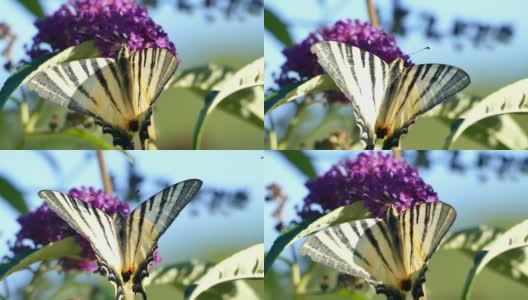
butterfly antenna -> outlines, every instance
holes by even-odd
[[[429,50],[432,49],[428,46],[422,49],[409,54],[407,55],[410,56],[416,54],[425,50]]]
[[[98,34],[96,34],[97,37],[106,42],[110,44],[115,45],[119,47],[120,47],[122,43],[121,39],[122,38],[117,35],[116,34],[116,38],[119,40],[118,42],[110,40]]]

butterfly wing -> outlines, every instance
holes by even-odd
[[[398,146],[400,136],[408,132],[408,127],[413,124],[417,116],[426,112],[441,102],[462,90],[470,84],[470,77],[465,71],[453,66],[437,64],[422,64],[407,68],[399,75],[397,80],[391,80],[375,126],[375,131],[385,133],[377,138],[384,138],[383,149],[390,149]]]
[[[105,271],[110,281],[116,285],[116,290],[119,295],[119,287],[123,285],[120,281],[120,271],[122,266],[121,249],[114,223],[112,218],[104,212],[87,203],[63,193],[47,190],[39,191],[39,196],[48,204],[49,208],[53,211],[89,242],[99,261],[101,269]]]
[[[28,82],[28,88],[36,92],[43,98],[79,113],[93,116],[97,123],[102,126],[103,132],[112,134],[114,138],[114,144],[129,148],[131,143],[130,125],[136,116],[131,106],[126,93],[123,87],[126,83],[114,59],[106,58],[94,58],[73,61],[55,66],[38,73]]]
[[[150,125],[150,116],[152,113],[152,106],[167,83],[175,72],[179,63],[178,59],[170,51],[160,48],[148,48],[133,53],[128,61],[130,72],[128,72],[128,76],[130,84],[129,90],[131,97],[132,105],[138,114],[147,112],[145,117],[140,126],[140,137],[142,145],[149,136],[148,129]]]
[[[400,216],[400,220],[403,250],[406,268],[408,273],[411,274],[421,270],[437,249],[440,243],[453,223],[456,217],[456,211],[448,204],[441,202],[436,202],[432,203],[427,203],[415,206],[403,212]]]
[[[376,56],[360,49],[343,43],[328,41],[316,43],[311,50],[317,57],[319,63],[328,74],[343,93],[352,101],[357,123],[361,133],[361,139],[367,149],[373,149],[376,137],[374,127],[380,106],[383,100],[388,79],[397,75],[390,76],[389,71],[399,73],[400,70],[395,68],[389,69],[389,65]]]
[[[148,276],[148,266],[153,258],[153,253],[156,249],[159,238],[164,233],[181,211],[200,189],[202,182],[196,179],[192,179],[181,182],[161,191],[144,202],[129,215],[119,227],[121,232],[124,250],[124,264],[123,273],[128,273],[133,285],[137,288],[137,292],[142,292],[141,283],[144,277]]]
[[[393,283],[396,277],[401,275],[401,270],[400,265],[393,253],[392,244],[386,224],[382,220],[372,219],[361,220],[345,223],[330,227],[319,232],[311,236],[302,246],[300,250],[300,254],[310,256],[312,260],[323,264],[345,273],[363,278],[369,282],[372,286],[379,286],[383,283]]]
[[[168,50],[160,48],[147,48],[133,53],[130,57],[130,81],[132,82],[131,89],[132,97],[131,95],[132,102],[138,109],[139,114],[146,111],[157,99],[166,84],[175,72],[179,63],[177,58]]]

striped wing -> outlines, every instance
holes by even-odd
[[[142,119],[145,120],[140,123],[139,133],[141,146],[149,137],[148,129],[152,112],[152,106],[167,83],[174,74],[180,61],[171,52],[165,49],[157,48],[149,48],[133,53],[128,60],[128,64],[130,72],[128,72],[128,82],[130,82],[129,91],[132,105],[139,115],[146,112]]]
[[[373,285],[379,285],[382,281],[372,273],[382,273],[387,270],[383,261],[376,256],[376,247],[387,247],[387,243],[377,243],[375,248],[375,245],[365,243],[368,239],[367,231],[370,236],[372,231],[378,232],[380,227],[384,227],[383,221],[375,219],[367,219],[363,220],[345,223],[330,227],[313,235],[305,241],[301,247],[300,252],[303,255],[307,255],[313,260],[342,272],[355,276],[363,278]]]
[[[420,271],[429,260],[437,249],[441,241],[453,223],[456,217],[456,211],[449,205],[442,202],[436,202],[434,203],[427,203],[412,207],[399,216],[399,223],[401,227],[401,237],[405,263],[406,273],[411,274]]]
[[[456,214],[453,208],[443,202],[420,204],[407,210],[400,216],[392,206],[387,212],[386,220],[367,219],[340,224],[321,231],[310,237],[301,247],[301,254],[310,256],[312,260],[329,266],[339,271],[363,278],[376,288],[377,292],[396,297],[395,299],[402,299],[409,291],[416,300],[422,296],[422,285],[425,277],[426,265],[454,221]]]
[[[176,71],[179,61],[169,50],[158,48],[149,48],[136,52],[131,55],[129,60],[130,72],[128,73],[131,84],[130,89],[132,104],[137,110],[140,113],[147,111],[156,100],[166,84]]]
[[[373,149],[376,137],[374,128],[380,107],[384,98],[386,88],[390,78],[396,78],[400,71],[398,68],[392,68],[380,58],[356,47],[337,42],[326,41],[315,44],[311,50],[317,57],[319,63],[343,93],[352,101],[358,126],[361,132],[361,139],[366,145],[366,149]]]
[[[141,282],[144,277],[148,276],[148,265],[152,260],[153,251],[156,249],[158,240],[171,224],[181,211],[199,190],[202,184],[200,180],[192,179],[181,182],[161,191],[144,202],[138,207],[118,226],[122,235],[121,241],[125,244],[121,245],[124,250],[124,273],[130,272],[134,285],[141,286]]]
[[[97,123],[102,126],[103,132],[112,134],[115,144],[127,149],[133,149],[134,135],[139,132],[142,146],[144,141],[148,138],[148,128],[150,124],[151,107],[167,82],[174,73],[178,64],[178,59],[167,50],[154,48],[141,50],[131,55],[126,47],[122,47],[118,54],[117,59],[103,58],[86,59],[74,61],[58,65],[38,73],[28,84],[28,88],[35,91],[43,98],[79,113],[86,114],[94,117]]]
[[[126,114],[131,115],[124,104],[126,95],[120,87],[123,80],[120,75],[118,68],[114,60],[109,58],[95,58],[74,61],[58,65],[43,71],[39,73],[30,80],[28,84],[29,89],[35,91],[43,98],[77,112],[90,115],[112,126],[120,126],[124,128],[124,124],[126,119]]]
[[[441,102],[459,92],[469,85],[470,81],[469,75],[461,69],[452,66],[436,64],[422,64],[406,68],[397,80],[391,82],[381,108],[379,114],[375,127],[375,131],[380,134],[376,137],[384,139],[383,148],[388,149],[398,146],[400,136],[408,132],[408,127],[413,124],[417,116],[426,112]]]
[[[53,211],[73,228],[78,233],[88,241],[96,254],[102,268],[106,268],[106,270],[110,280],[115,282],[115,276],[121,268],[121,262],[122,262],[120,245],[112,217],[87,203],[63,193],[47,190],[39,191],[39,196],[48,203],[49,208]]]

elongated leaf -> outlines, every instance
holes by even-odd
[[[214,90],[207,95],[204,106],[201,111],[198,119],[196,125],[193,140],[193,148],[198,149],[200,148],[203,131],[209,116],[220,103],[229,96],[246,89],[265,85],[264,84],[264,58],[260,58],[242,68],[231,77],[217,85]],[[252,112],[258,114],[261,118],[262,122],[260,127],[263,127],[263,119],[264,115],[261,105],[253,103]]]
[[[360,150],[364,148],[359,140],[358,133],[352,106],[347,103],[331,103],[327,104],[319,102],[307,103],[304,102],[297,106],[297,112],[294,118],[289,120],[286,132],[281,138],[278,147],[279,150],[290,149],[313,149],[319,142],[318,149],[324,148],[323,144],[330,145],[332,140],[343,147],[343,149]],[[330,135],[341,132],[349,134],[350,144],[346,144],[344,139],[331,139]]]
[[[207,262],[196,260],[190,260],[192,261],[168,265],[154,269],[144,281],[144,286],[168,284],[183,288],[196,281],[204,275],[213,265]]]
[[[521,248],[528,246],[528,219],[514,226],[508,230],[486,246],[476,254],[474,264],[469,273],[464,286],[462,299],[466,300],[470,299],[471,290],[476,277],[490,261],[508,251]]]
[[[340,207],[322,216],[310,218],[283,231],[273,244],[265,258],[265,272],[271,269],[272,265],[282,252],[285,249],[301,238],[327,227],[355,220],[361,219],[366,217],[368,211],[364,206],[362,202],[357,202],[346,206]]]
[[[290,34],[287,26],[284,21],[281,20],[273,11],[266,7],[264,10],[264,26],[267,31],[271,34],[286,47],[291,47],[293,44],[293,40]]]
[[[0,281],[1,281],[11,274],[24,269],[37,262],[46,261],[57,259],[64,257],[68,257],[76,259],[81,259],[80,255],[81,249],[74,237],[69,237],[62,240],[47,245],[39,249],[32,250],[16,255],[15,257],[0,265]]]
[[[180,75],[176,76],[168,86],[176,88],[181,88],[189,90],[204,99],[210,91],[220,89],[223,82],[229,80],[235,73],[230,67],[215,65],[217,64],[208,64],[210,65],[196,67],[183,71]],[[233,116],[261,128],[263,127],[263,115],[262,111],[263,101],[263,95],[262,88],[258,90],[259,86],[237,94],[236,101],[223,101],[218,105],[218,109],[228,113]]]
[[[0,109],[2,108],[9,97],[15,90],[26,82],[39,72],[55,65],[69,61],[76,60],[83,58],[98,57],[98,52],[91,41],[88,41],[76,46],[70,47],[56,54],[51,54],[43,56],[34,60],[30,63],[23,66],[14,72],[5,82],[0,91]]]
[[[201,95],[212,90],[219,90],[218,84],[234,75],[236,73],[230,67],[217,65],[218,64],[207,64],[209,65],[195,67],[185,70],[180,74],[172,79],[168,85],[172,87],[189,89],[197,92]]]
[[[39,133],[29,134],[26,138],[24,145],[24,149],[85,149],[83,148],[90,149],[115,150],[115,148],[101,137],[95,135],[85,130],[77,128],[69,128],[61,132],[55,133]]]
[[[528,137],[526,133],[512,115],[506,114],[494,117],[487,118],[471,126],[464,133],[464,137],[478,143],[491,149],[524,149],[528,148]],[[461,94],[454,98],[444,102],[426,114],[429,117],[433,117],[449,126],[456,120],[460,118],[467,112],[471,110],[480,103],[481,99],[477,97],[471,97]]]
[[[487,226],[479,226],[466,229],[453,233],[447,237],[442,245],[442,249],[449,250],[458,250],[472,258],[480,251],[493,242],[503,234],[503,230]],[[502,254],[492,260],[488,263],[488,267],[496,272],[505,276],[521,284],[528,286],[528,247],[512,250]]]
[[[465,229],[449,234],[442,243],[441,248],[447,250],[461,250],[468,251],[474,254],[482,249],[491,242],[495,240],[502,234],[502,230],[485,225]]]
[[[244,279],[264,279],[264,244],[258,244],[234,254],[216,265],[197,281],[196,284],[190,285],[185,292],[185,298],[189,300],[196,299],[201,293],[218,284],[235,280]]]
[[[288,102],[295,99],[308,94],[314,94],[326,91],[339,90],[335,84],[330,77],[326,74],[322,74],[314,77],[308,80],[301,83],[296,83],[288,86],[269,96],[265,100],[265,114],[279,106]]]
[[[13,184],[7,179],[3,177],[0,177],[0,198],[2,198],[22,215],[28,213],[28,208],[23,196],[22,192]]]
[[[449,148],[460,136],[465,130],[474,124],[486,118],[511,113],[528,113],[528,101],[527,97],[528,93],[528,78],[511,84],[484,98],[480,103],[470,110],[465,113],[457,120],[453,123],[450,135],[447,137],[445,148]]]
[[[283,151],[278,151],[278,153],[284,157],[289,163],[303,174],[310,179],[316,178],[317,174],[313,165],[310,158],[302,151],[296,150],[285,150]]]
[[[150,288],[157,285],[169,285],[175,287],[183,293],[186,287],[192,284],[206,274],[214,265],[210,263],[198,260],[191,260],[191,261],[169,265],[154,269],[144,281],[143,286]],[[256,299],[254,290],[244,281],[236,281],[216,286],[212,289],[209,289],[202,294],[207,299],[215,300],[231,299]]]
[[[148,288],[157,285],[170,285],[184,292],[186,287],[194,283],[208,272],[214,265],[204,261],[193,259],[193,260],[181,263],[178,263],[154,269],[144,281],[142,285]],[[237,299],[256,299],[255,291],[244,281],[229,282],[225,284],[218,285],[213,288],[203,292],[204,299],[228,299],[232,300]]]
[[[23,6],[32,14],[36,17],[38,18],[42,18],[45,16],[44,11],[41,5],[39,0],[17,0],[17,2],[21,4]]]

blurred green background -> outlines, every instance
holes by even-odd
[[[176,74],[188,69],[213,63],[230,67],[235,70],[263,56],[263,47],[262,42],[263,32],[262,9],[251,12],[246,11],[247,1],[241,2],[238,9],[229,16],[223,10],[229,5],[229,1],[219,1],[208,9],[202,9],[202,1],[189,1],[194,9],[191,13],[178,8],[179,1],[165,0],[167,1],[138,1],[148,5],[149,14],[168,34],[170,39],[175,45],[182,62]],[[192,137],[196,121],[204,102],[202,97],[183,89],[171,88],[162,93],[154,108],[158,133],[159,149],[190,149],[192,145]],[[202,145],[203,149],[262,149],[262,129],[217,109],[212,115],[205,129]],[[36,28],[32,25],[36,18],[22,7],[17,0],[0,1],[0,10],[8,13],[1,16],[0,21],[8,24],[17,38],[12,49],[12,58],[16,62],[25,57],[24,45],[30,45],[32,37],[36,34]],[[0,148],[11,149],[17,146],[21,138],[19,114],[14,115],[12,111],[14,104],[10,100],[0,114]],[[78,148],[94,148],[94,146],[80,141],[76,144],[70,139],[65,140],[58,137],[47,137],[39,139],[32,139],[25,148],[42,149],[65,149],[72,148],[72,144]],[[47,129],[52,113],[66,110],[46,102],[42,119],[37,127]],[[67,1],[49,0],[40,0],[46,14],[52,13]],[[3,83],[9,75],[3,68],[0,72],[0,82]],[[105,135],[105,140],[111,142],[110,136]],[[93,131],[100,133],[99,129]]]
[[[397,43],[404,53],[409,54],[413,63],[442,63],[457,66],[467,71],[472,79],[471,85],[462,92],[467,95],[483,97],[506,85],[528,77],[528,61],[524,58],[528,50],[528,24],[524,13],[528,7],[525,2],[515,0],[493,1],[456,1],[452,0],[428,2],[413,0],[375,0],[381,26],[388,34],[395,35]],[[319,28],[333,25],[336,21],[346,19],[369,21],[366,1],[326,0],[294,0],[290,1],[266,0],[265,5],[267,30],[264,35],[266,67],[266,90],[277,88],[273,78],[280,73],[280,66],[286,61],[281,51],[289,45],[285,40],[291,39],[294,44],[302,41],[312,32]],[[358,137],[351,109],[336,109],[329,113],[317,104],[306,107],[296,114],[296,104],[288,103],[273,111],[265,120],[267,128],[271,128],[270,115],[280,139],[287,137],[286,149],[314,149],[314,142],[327,138],[332,133],[342,129],[352,132],[352,137]],[[525,142],[528,130],[526,114],[512,115],[515,125],[498,117],[492,117],[469,129],[452,145],[452,149],[510,149],[492,136],[501,130],[506,131],[512,126],[521,128],[521,135],[516,138]],[[401,140],[404,149],[442,149],[454,119],[422,116]],[[282,37],[283,41],[278,40],[277,36]],[[426,46],[431,49],[422,51]]]
[[[194,259],[216,263],[239,251],[258,243],[262,243],[263,237],[262,199],[264,195],[260,173],[253,171],[263,169],[262,153],[255,151],[137,151],[129,153],[129,158],[117,151],[104,151],[107,168],[114,181],[114,194],[124,200],[137,193],[138,201],[143,201],[165,187],[186,179],[197,178],[202,180],[204,184],[198,196],[190,202],[159,241],[159,252],[163,262],[152,270],[174,263],[181,263]],[[29,210],[39,207],[43,202],[37,195],[38,190],[49,189],[65,192],[74,187],[84,186],[102,189],[100,172],[94,151],[3,151],[0,166],[0,221],[0,262],[6,256],[12,256],[7,246],[8,241],[14,242],[16,233],[20,227],[16,220],[20,213],[7,203],[14,199],[13,193],[7,193],[5,180],[18,191]],[[30,271],[21,271],[6,278],[11,295],[10,300],[21,299],[18,291],[28,285],[31,275]],[[183,291],[173,286],[158,285],[148,290],[149,299],[181,299]],[[46,299],[58,288],[62,278],[60,273],[50,272],[47,283],[40,285],[35,299]],[[102,276],[85,274],[76,279],[82,283],[95,284],[113,296],[112,286]],[[79,284],[69,284],[69,295],[59,299],[70,299],[79,294],[83,286]],[[263,296],[263,280],[249,282],[259,295]],[[0,285],[0,295],[5,295],[5,286],[3,281]],[[129,207],[134,208],[140,203],[133,200]],[[238,198],[234,195],[240,191],[246,197]]]
[[[426,159],[422,156],[418,157],[416,151],[403,151],[403,157],[410,165],[418,165],[420,177],[437,192],[439,199],[453,206],[457,211],[457,218],[451,230],[455,231],[484,224],[504,228],[508,228],[526,219],[528,214],[526,178],[528,174],[526,166],[528,155],[523,151],[426,151]],[[458,251],[439,250],[433,257],[427,273],[427,287],[430,299],[444,299],[449,300],[460,299],[465,281],[474,259]],[[277,151],[267,151],[266,158],[264,181],[266,185],[275,183],[280,185],[284,194],[289,197],[282,214],[285,221],[300,220],[295,211],[295,206],[301,206],[308,191],[304,186],[307,178]],[[525,299],[528,292],[528,286],[510,280],[489,269],[485,269],[476,279],[471,299],[480,300],[505,299],[520,300]],[[288,265],[278,259],[265,278],[266,299],[294,299],[294,290]],[[304,151],[319,176],[324,173],[332,166],[342,159],[357,157],[358,151],[337,151]],[[267,252],[279,234],[275,229],[276,220],[271,216],[278,204],[268,203],[264,208],[264,220],[265,248]],[[310,281],[309,289],[317,291],[323,282],[323,275],[329,275],[331,280],[330,287],[334,287],[335,272],[316,264],[316,276]],[[299,241],[290,248],[282,252],[281,256],[291,260],[295,256],[299,259],[302,273],[306,270],[309,260],[299,254],[298,250],[303,241]],[[295,299],[352,299],[349,293],[342,296],[328,295],[301,297]],[[528,273],[525,261],[518,267]],[[382,300],[382,296],[373,296],[371,299]],[[368,291],[364,282],[362,291]]]

